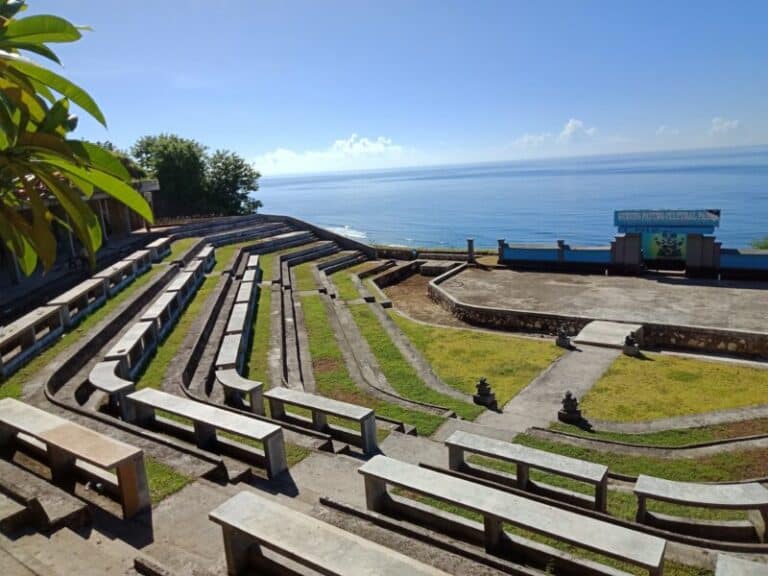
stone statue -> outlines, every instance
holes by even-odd
[[[498,411],[498,405],[494,394],[491,389],[491,387],[488,383],[486,377],[481,377],[476,385],[477,393],[473,397],[474,402],[479,405],[485,406],[491,410]]]
[[[562,409],[558,411],[558,420],[571,424],[579,424],[582,420],[581,412],[578,407],[578,400],[568,389],[562,401]]]
[[[630,332],[625,338],[623,349],[623,354],[634,357],[638,357],[641,355],[636,335],[634,332]]]
[[[570,338],[568,335],[564,326],[560,326],[557,333],[556,346],[568,349],[572,347]]]

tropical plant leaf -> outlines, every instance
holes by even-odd
[[[0,204],[0,236],[2,236],[7,246],[15,255],[20,269],[27,276],[31,275],[37,267],[38,257],[36,252],[30,240],[31,234],[31,226],[20,216],[16,210]]]
[[[79,29],[63,18],[51,15],[33,15],[25,18],[10,20],[0,32],[0,48],[7,41],[30,43],[59,42],[71,42],[82,38]]]
[[[92,116],[100,123],[106,127],[106,121],[99,107],[87,92],[69,80],[24,58],[11,54],[0,52],[0,60],[5,60],[6,65],[38,81],[68,98]]]
[[[95,144],[86,141],[72,140],[68,140],[68,145],[77,156],[88,161],[92,167],[103,171],[125,181],[130,181],[130,175],[118,156],[109,150]]]
[[[13,42],[5,43],[0,40],[0,46],[7,50],[25,50],[40,55],[61,65],[61,62],[56,54],[44,44],[38,44],[22,42]]]

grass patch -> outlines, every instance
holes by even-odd
[[[196,243],[201,239],[198,237],[190,237],[188,238],[184,238],[174,241],[171,245],[171,250],[170,259],[174,260],[179,258]]]
[[[762,448],[738,451],[721,452],[705,457],[693,459],[685,458],[669,459],[599,451],[541,439],[529,435],[521,434],[516,437],[515,442],[524,445],[575,458],[607,465],[611,471],[632,476],[643,474],[679,481],[704,482],[717,482],[741,480],[758,477],[768,476],[768,448]]]
[[[409,410],[398,405],[381,401],[366,394],[357,387],[350,376],[330,325],[324,303],[319,296],[303,296],[301,300],[307,332],[317,392],[328,397],[372,408],[380,415],[406,422],[416,427],[420,434],[430,436],[442,423],[444,419],[436,415]]]
[[[314,277],[312,273],[312,266],[316,264],[316,261],[308,261],[292,267],[293,274],[295,281],[295,285],[292,289],[299,291],[311,291],[317,289],[317,285]]]
[[[179,350],[194,321],[201,312],[209,294],[213,291],[219,278],[218,276],[206,276],[203,282],[186,307],[182,312],[176,323],[171,329],[166,338],[158,347],[155,355],[149,362],[145,370],[136,383],[136,388],[140,389],[148,387],[161,389],[166,372]]]
[[[588,432],[576,426],[559,423],[555,423],[550,426],[551,429],[591,439],[623,442],[641,445],[667,447],[688,445],[761,434],[768,434],[768,418],[762,418],[747,421],[676,430],[669,430],[640,434],[632,434],[596,431]]]
[[[167,269],[155,264],[150,270],[138,277],[115,296],[109,299],[103,305],[81,320],[75,328],[63,334],[56,342],[23,366],[0,385],[0,398],[11,397],[17,399],[21,397],[23,387],[28,381],[57,356],[79,341],[81,337],[89,333],[99,323],[135,294],[140,289],[155,279]]]
[[[194,478],[176,471],[175,469],[151,457],[145,457],[144,461],[145,463],[151,501],[154,506],[167,497],[177,492],[194,480]]]
[[[712,411],[768,404],[768,371],[740,365],[649,353],[644,360],[621,355],[584,398],[581,404],[582,410],[588,418],[625,422],[650,420],[704,413]]]
[[[263,383],[265,392],[269,387],[268,376],[268,365],[269,343],[271,331],[271,289],[267,287],[260,287],[258,298],[251,331],[251,349],[245,365],[244,376]]]
[[[473,420],[483,412],[483,408],[454,398],[431,389],[423,382],[417,373],[402,355],[400,351],[387,334],[377,318],[367,304],[349,306],[351,313],[363,337],[367,341],[387,380],[401,396],[413,400],[447,407],[463,418]]]
[[[391,311],[390,316],[427,360],[440,378],[449,385],[468,394],[476,393],[475,386],[480,377],[485,376],[491,385],[500,406],[506,403],[564,352],[549,341],[539,341],[511,336],[470,330],[438,327],[417,323]]]
[[[353,280],[353,276],[357,275],[374,267],[380,265],[376,262],[366,261],[346,269],[335,272],[331,277],[332,281],[336,287],[337,291],[337,295],[341,300],[348,301],[359,299],[360,295]]]
[[[627,572],[631,574],[646,575],[648,571],[638,567],[603,556],[599,554],[576,547],[548,537],[515,527],[505,523],[504,530],[509,534],[526,538],[532,541],[547,545],[558,550],[566,552],[580,558],[592,560]],[[482,515],[464,508],[400,488],[394,488],[391,493],[408,498],[454,515],[478,522],[482,525],[483,519]],[[668,576],[711,576],[712,572],[704,569],[692,567],[669,561],[664,561],[664,574]]]

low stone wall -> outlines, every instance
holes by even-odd
[[[424,261],[414,261],[410,263],[399,267],[393,268],[374,278],[373,281],[379,288],[384,288],[391,285],[396,284],[417,273]]]
[[[595,318],[531,311],[497,308],[475,305],[460,301],[440,287],[442,283],[466,269],[468,265],[464,264],[431,281],[428,286],[429,297],[460,320],[476,326],[514,331],[555,334],[562,326],[570,336],[574,336],[585,326]],[[763,333],[695,326],[642,323],[642,347],[726,355],[757,359],[768,359],[768,333]]]
[[[265,222],[283,222],[293,227],[298,230],[308,230],[321,240],[328,240],[333,241],[346,250],[357,250],[362,252],[368,257],[373,259],[377,258],[377,250],[371,246],[346,237],[328,230],[290,216],[262,214]]]
[[[647,346],[671,349],[741,356],[751,358],[768,358],[768,333],[763,333],[695,326],[683,326],[656,324],[649,323],[643,325],[643,345]]]

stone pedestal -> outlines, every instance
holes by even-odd
[[[476,259],[475,260],[474,242],[474,238],[467,238],[467,245],[468,263],[475,263]]]

